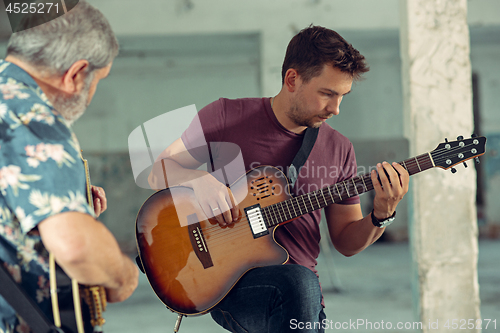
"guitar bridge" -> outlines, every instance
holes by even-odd
[[[194,251],[205,269],[214,266],[208,248],[205,238],[204,238],[200,224],[198,221],[196,214],[192,214],[187,216],[188,224],[189,238]]]
[[[269,234],[261,208],[260,203],[252,206],[246,207],[244,210],[247,217],[248,222],[251,228],[254,239]]]

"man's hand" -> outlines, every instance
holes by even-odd
[[[221,228],[239,220],[239,210],[231,190],[206,171],[200,170],[196,170],[203,164],[190,155],[180,137],[159,155],[148,178],[149,183],[153,189],[161,189],[180,185],[192,188],[197,199],[203,211],[208,218],[215,217]]]
[[[215,178],[211,174],[206,174],[205,176],[194,179],[190,181],[192,187],[196,197],[200,205],[207,217],[215,216],[220,226],[224,227],[236,221],[239,217],[239,210],[233,195],[230,189]]]
[[[109,303],[121,302],[129,298],[138,286],[138,281],[139,273],[137,268],[133,262],[124,254],[122,257],[124,263],[122,271],[123,279],[122,283],[119,288],[106,288],[106,298]]]
[[[409,173],[399,164],[393,161],[392,166],[386,162],[377,164],[377,171],[374,170],[371,173],[371,179],[376,193],[373,204],[374,212],[374,216],[378,219],[384,219],[392,216],[395,211],[398,204],[408,191],[409,179]],[[377,172],[380,179],[380,181],[377,179]]]
[[[93,202],[95,215],[97,217],[107,209],[107,199],[103,188],[92,185],[91,187],[92,193]]]

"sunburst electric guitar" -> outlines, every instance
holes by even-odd
[[[107,303],[104,286],[94,286],[80,285],[75,279],[70,279],[56,263],[52,253],[49,257],[50,275],[50,289],[54,321],[55,326],[60,328],[66,333],[94,333],[103,332],[103,325],[105,321],[101,314],[106,310]],[[93,210],[93,200],[91,187],[89,170],[87,160],[82,158],[86,172],[87,200]],[[67,296],[62,299],[58,294]]]
[[[287,251],[274,240],[274,233],[277,227],[313,211],[373,189],[373,185],[369,174],[358,176],[300,196],[292,197],[281,189],[289,188],[287,180],[280,170],[269,166],[261,166],[249,171],[230,187],[235,197],[245,198],[238,204],[240,211],[240,219],[228,227],[221,228],[213,218],[208,219],[199,205],[192,190],[182,186],[167,188],[157,192],[148,198],[139,211],[136,222],[136,236],[140,260],[154,292],[167,307],[180,315],[199,315],[207,312],[222,300],[245,272],[256,267],[286,263],[288,259]],[[399,163],[412,175],[434,167],[449,169],[455,165],[484,154],[486,137],[473,137],[467,140],[459,137],[457,141],[440,143],[435,150],[406,160]]]

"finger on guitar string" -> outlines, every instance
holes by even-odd
[[[399,178],[400,184],[405,194],[408,192],[409,181],[410,177],[408,171],[401,165],[399,163],[393,162],[392,164],[398,174]]]
[[[372,183],[373,183],[376,194],[373,203],[374,213],[377,218],[385,218],[391,216],[394,212],[398,203],[401,200],[408,190],[408,186],[409,176],[407,171],[400,165],[396,163],[391,164],[385,162],[377,164],[377,171],[373,170],[371,174]]]
[[[227,193],[229,189],[226,187],[222,190],[223,192],[219,197],[219,202],[218,200],[220,211],[217,213],[222,214],[222,217],[224,225],[228,225],[232,223],[233,219],[232,212],[230,208],[231,204],[230,201],[228,202],[229,197]]]
[[[235,213],[234,205],[232,203],[234,199],[231,192],[229,188],[225,186],[221,183],[222,186],[220,186],[217,193],[215,193],[213,197],[218,201],[209,205],[212,207],[212,211],[220,226],[224,227],[229,225],[234,222],[238,215],[237,209]]]
[[[232,194],[228,194],[229,188],[211,175],[206,175],[206,176],[191,180],[192,187],[197,201],[208,219],[214,218],[221,227],[225,226],[233,222],[233,218],[231,208],[234,208],[231,202]]]
[[[240,213],[239,208],[232,192],[230,188],[228,186],[227,189],[225,200],[229,203],[230,211],[232,218],[232,222],[234,222],[238,221],[240,217]]]
[[[220,214],[220,210],[218,207],[218,203],[216,202],[211,202],[211,203],[200,201],[199,203],[207,219],[210,223],[222,225],[225,224],[223,219],[221,215]],[[216,219],[216,223],[212,220]]]

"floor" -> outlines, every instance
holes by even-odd
[[[335,271],[333,276],[329,274],[325,257],[320,257],[318,267],[324,292],[326,307],[325,311],[330,324],[325,331],[362,332],[421,332],[411,326],[416,322],[412,309],[411,274],[411,261],[408,243],[376,243],[361,253],[349,258],[344,257],[334,251],[333,256]],[[154,333],[173,332],[176,316],[167,309],[155,295],[145,276],[141,274],[139,287],[130,299],[120,304],[110,304],[106,313],[107,322],[105,326],[105,333],[122,333],[133,332]],[[482,240],[479,244],[479,260],[478,265],[481,302],[481,316],[483,320],[483,332],[500,332],[500,241]],[[184,318],[179,331],[183,333],[221,333],[225,331],[212,321],[209,315]],[[489,327],[485,329],[486,319],[491,319]],[[400,329],[395,328],[398,323],[407,326]],[[391,329],[387,329],[388,323],[394,325]]]

